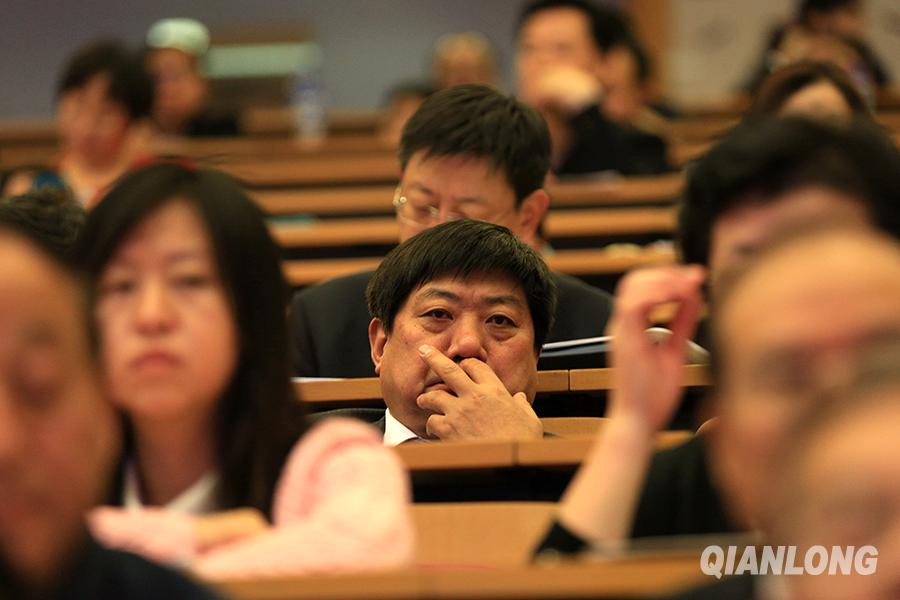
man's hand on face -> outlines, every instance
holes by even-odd
[[[592,74],[574,66],[559,65],[545,69],[539,74],[527,94],[529,101],[537,108],[574,116],[590,106],[599,102],[602,95],[602,86],[596,77]]]
[[[502,382],[488,365],[475,358],[464,359],[458,364],[431,346],[424,345],[418,349],[422,359],[451,391],[435,390],[425,392],[417,397],[417,405],[422,409],[434,413],[426,420],[427,435],[442,440],[485,439],[541,439],[543,434],[542,424],[532,408],[524,391],[511,395]]]
[[[608,327],[608,333],[613,336],[611,366],[615,368],[615,384],[606,416],[636,419],[651,433],[663,428],[671,418],[682,395],[683,369],[686,360],[687,344],[697,326],[702,305],[701,287],[705,276],[704,268],[695,266],[671,266],[636,270],[624,276],[616,291],[614,313]],[[669,325],[673,335],[659,344],[645,334],[651,313],[659,307],[670,303],[678,303],[676,313]]]

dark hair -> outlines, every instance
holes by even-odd
[[[797,12],[799,21],[805,23],[812,13],[828,13],[848,7],[857,6],[860,4],[860,0],[800,0]]]
[[[774,201],[783,193],[805,186],[821,186],[859,197],[868,207],[873,223],[892,236],[900,237],[900,154],[890,138],[872,122],[858,119],[846,124],[825,122],[799,117],[770,118],[760,117],[745,120],[688,169],[686,185],[679,217],[679,241],[683,262],[708,265],[712,228],[722,215],[747,201],[750,194],[757,194],[751,200],[763,203]]]
[[[29,238],[61,263],[70,267],[73,263],[73,255],[76,241],[85,223],[85,212],[69,193],[55,188],[44,188],[0,201],[0,224],[31,232]]]
[[[811,85],[822,82],[828,83],[837,89],[855,115],[859,116],[872,117],[864,98],[843,69],[831,63],[811,61],[799,61],[775,71],[763,80],[748,111],[748,115],[775,115],[795,93]]]
[[[437,92],[428,97],[405,125],[399,147],[400,167],[404,169],[415,152],[424,151],[426,157],[463,155],[489,159],[495,168],[503,172],[515,194],[517,205],[533,192],[543,187],[545,177],[550,167],[550,140],[547,125],[537,111],[512,97],[504,95],[489,87],[480,85],[462,85]]]
[[[99,75],[109,75],[108,97],[123,107],[133,121],[149,115],[152,111],[154,91],[154,84],[138,53],[130,50],[118,40],[104,40],[95,41],[79,49],[69,60],[64,68],[57,87],[57,98],[70,91],[84,87],[90,80]]]
[[[505,227],[480,221],[460,220],[438,225],[414,236],[392,250],[383,260],[367,287],[366,294],[370,314],[381,321],[387,334],[391,331],[397,314],[412,292],[432,280],[443,277],[450,277],[464,279],[476,274],[507,275],[517,282],[526,297],[534,329],[535,350],[539,350],[546,339],[554,318],[556,303],[556,286],[548,268],[540,255],[518,239]]]
[[[643,46],[633,33],[628,33],[615,45],[625,49],[631,54],[635,61],[638,82],[645,83],[649,78],[652,72],[652,68],[651,61]]]
[[[219,502],[226,508],[250,506],[269,514],[275,484],[288,453],[303,431],[302,409],[290,382],[286,320],[288,289],[281,270],[280,252],[270,236],[262,214],[234,180],[222,173],[166,162],[152,165],[128,174],[115,185],[89,214],[79,248],[79,259],[95,284],[118,248],[142,221],[174,200],[186,202],[197,211],[210,236],[220,277],[231,302],[234,321],[239,332],[239,359],[231,380],[217,407],[217,457],[221,478],[218,491]]]
[[[628,36],[630,27],[627,21],[620,11],[604,6],[600,6],[585,0],[537,0],[525,6],[521,13],[517,22],[516,33],[520,33],[526,21],[539,12],[554,9],[573,9],[582,13],[588,20],[593,41],[598,51],[605,52]]]

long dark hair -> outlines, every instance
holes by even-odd
[[[230,382],[217,405],[216,454],[220,475],[217,500],[223,508],[254,507],[269,515],[274,488],[286,456],[305,428],[302,410],[290,381],[286,319],[286,309],[289,289],[281,271],[280,251],[269,234],[263,215],[233,179],[221,173],[169,162],[150,165],[127,175],[111,189],[88,216],[78,249],[78,260],[94,284],[127,236],[144,220],[174,199],[187,202],[196,209],[210,236],[221,280],[231,304],[233,317],[239,332],[239,359]],[[126,453],[132,451],[132,433],[127,431]]]

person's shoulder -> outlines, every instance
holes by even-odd
[[[217,600],[222,597],[197,582],[178,572],[131,553],[97,546],[97,556],[100,560],[103,575],[98,580],[97,598],[126,598],[138,600],[165,598],[169,600]]]
[[[317,299],[325,297],[348,296],[359,296],[364,299],[365,290],[375,271],[370,270],[332,278],[312,286],[307,287],[299,291],[295,295],[295,299]]]

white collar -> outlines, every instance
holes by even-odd
[[[215,493],[219,480],[218,471],[209,471],[202,476],[189,487],[162,508],[176,512],[198,515],[212,513],[219,509],[215,497]],[[133,462],[129,462],[125,470],[122,495],[124,508],[128,510],[138,510],[144,508],[140,493],[140,487],[136,468]]]
[[[419,439],[419,436],[394,417],[388,408],[385,412],[385,423],[384,446],[397,446],[407,441],[414,439]]]

